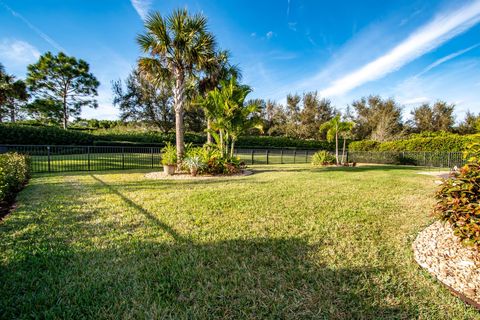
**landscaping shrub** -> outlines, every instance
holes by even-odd
[[[462,152],[466,147],[469,144],[473,141],[478,138],[478,135],[462,135],[447,133],[440,133],[435,135],[422,135],[424,134],[413,135],[409,138],[400,140],[390,141],[380,143],[375,141],[366,140],[353,142],[349,144],[349,151],[408,151],[445,152]]]
[[[57,127],[45,126],[37,126],[6,124],[0,124],[0,144],[37,145],[87,145],[110,146],[165,146],[168,142],[175,143],[175,136],[174,132],[166,134],[158,131],[138,128],[125,128],[117,127],[109,129],[101,129],[88,131],[72,129],[66,130]],[[293,139],[295,138],[272,136],[240,136],[236,142],[237,148],[290,148],[309,149],[334,150],[334,144],[326,141]],[[203,145],[206,141],[206,135],[198,133],[185,133],[185,142],[195,145]]]
[[[480,149],[480,144],[477,143],[475,148],[470,148],[469,163],[463,167],[454,179],[448,179],[441,185],[440,190],[436,193],[437,203],[434,210],[435,214],[442,220],[450,223],[456,235],[462,240],[464,244],[480,248],[480,163],[479,159]],[[476,147],[476,151],[474,155],[472,154]]]
[[[333,164],[337,161],[336,160],[335,156],[330,153],[330,152],[323,150],[315,153],[312,157],[312,164],[317,166],[322,165],[328,165]]]
[[[9,202],[14,199],[16,193],[21,190],[21,189],[29,177],[29,157],[18,153],[7,153],[0,155],[0,208],[4,204]]]

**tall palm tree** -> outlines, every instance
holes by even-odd
[[[144,53],[149,56],[140,58],[139,63],[140,71],[146,75],[152,83],[167,78],[173,79],[174,83],[173,93],[176,124],[176,137],[177,157],[181,162],[184,152],[184,124],[183,119],[186,95],[185,91],[188,78],[208,65],[214,59],[215,45],[215,40],[212,34],[207,31],[207,19],[202,14],[189,15],[186,9],[175,10],[170,16],[163,18],[158,12],[150,14],[145,23],[146,32],[137,37],[137,41]]]

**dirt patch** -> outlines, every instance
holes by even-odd
[[[177,173],[173,175],[168,175],[163,172],[153,172],[145,174],[145,178],[149,179],[172,180],[195,180],[218,179],[223,179],[236,178],[246,176],[253,174],[253,171],[247,170],[242,170],[241,173],[232,175],[201,175],[193,176],[189,174],[185,173]]]
[[[450,289],[455,294],[465,301],[480,310],[480,255],[476,250],[463,246],[458,238],[454,235],[453,231],[448,223],[437,221],[421,232],[419,234],[413,244],[414,257],[418,264],[427,270]]]

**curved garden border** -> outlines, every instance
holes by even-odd
[[[454,234],[453,231],[447,223],[439,221],[435,222],[419,233],[412,245],[416,262],[434,276],[450,290],[454,294],[467,303],[480,310],[480,255],[473,249],[464,247],[459,240]]]

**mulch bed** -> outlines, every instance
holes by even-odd
[[[448,223],[437,221],[421,232],[419,234],[413,244],[414,257],[418,264],[433,275],[461,299],[480,310],[480,254],[475,249],[463,246],[458,237],[454,235],[453,231]]]
[[[149,179],[172,180],[201,180],[222,178],[236,178],[246,176],[253,174],[253,172],[249,170],[242,170],[241,173],[236,174],[232,175],[201,175],[193,176],[187,173],[176,173],[173,175],[168,175],[163,172],[152,172],[145,174],[145,178]]]

